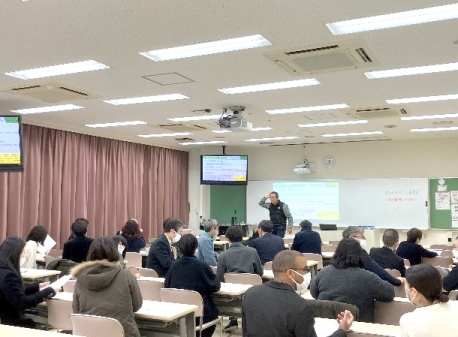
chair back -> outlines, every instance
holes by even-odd
[[[311,260],[318,261],[317,269],[320,270],[323,268],[323,259],[321,255],[322,254],[308,253],[301,253],[308,259],[306,260]]]
[[[405,298],[407,297],[406,294],[404,284],[399,285],[401,286],[393,286],[395,293],[395,297]]]
[[[390,275],[396,278],[399,277],[401,277],[401,274],[399,270],[395,269],[385,269]]]
[[[262,284],[262,277],[256,274],[244,273],[225,273],[224,275],[224,279],[226,283],[246,284],[255,285]]]
[[[293,243],[294,239],[292,238],[285,238],[283,239],[284,241],[285,246],[287,244],[289,245]]]
[[[422,263],[434,266],[439,266],[447,268],[453,263],[453,259],[450,257],[445,257],[435,256],[437,257],[429,258],[422,257]]]
[[[151,244],[158,238],[156,237],[148,237],[147,241],[150,245]]]
[[[450,300],[457,300],[458,292],[458,290],[453,290],[449,292],[448,296]]]
[[[197,309],[195,312],[195,318],[203,316],[203,300],[201,296],[198,292],[192,290],[188,290],[172,288],[161,288],[160,291],[160,297],[163,302],[178,303],[183,304],[196,305]]]
[[[453,254],[452,250],[442,250],[441,254],[439,255],[442,257],[452,257],[453,259]]]
[[[142,266],[142,256],[140,253],[132,252],[126,252],[125,259],[126,261],[127,259],[126,267],[128,268],[133,267],[137,267],[141,268]]]
[[[135,276],[138,272],[142,277],[153,277],[157,278],[159,277],[157,273],[154,269],[144,268],[129,268],[129,269]]]
[[[272,265],[273,261],[268,261],[270,262],[266,262],[263,266],[263,269],[266,270],[272,270]]]
[[[71,314],[70,318],[72,322],[73,332],[74,335],[79,335],[87,337],[124,337],[124,331],[122,326],[119,321],[113,318],[90,315],[78,314]]]
[[[340,302],[325,300],[305,299],[312,309],[315,317],[320,317],[324,318],[335,319],[342,311],[349,310],[353,315],[356,321],[359,317],[359,310],[357,306],[350,304]]]
[[[44,257],[45,265],[45,269],[49,264],[49,263],[55,260],[61,259],[58,257],[47,255],[44,256]]]
[[[334,253],[337,247],[336,245],[330,244],[322,244],[321,247],[321,251],[324,252],[330,252]]]
[[[159,281],[143,280],[137,280],[143,299],[143,300],[160,301],[161,301],[161,298],[160,291],[164,286],[164,282]]]
[[[453,246],[452,245],[440,244],[434,244],[430,246],[431,249],[435,249],[448,250],[452,250],[453,248]]]
[[[188,234],[192,234],[192,229],[188,228],[183,228],[182,231],[182,235]]]
[[[399,301],[395,300],[390,302],[384,302],[376,301],[375,304],[374,323],[386,324],[393,325],[399,325],[400,317],[404,314],[415,310],[415,307],[408,301]]]
[[[64,292],[73,293],[75,288],[76,280],[68,280],[63,286],[63,290]]]
[[[73,312],[72,301],[61,300],[55,299],[48,299],[46,301],[48,313],[47,321],[48,325],[58,330],[67,330],[71,331],[73,329],[71,320],[70,316]]]
[[[329,243],[330,245],[334,245],[337,246],[340,242],[340,240],[330,240]]]
[[[55,257],[59,258],[62,258],[63,252],[63,250],[57,249],[51,249],[48,253],[48,254],[46,255]]]

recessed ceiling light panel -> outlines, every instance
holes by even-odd
[[[112,122],[108,123],[92,124],[87,124],[85,125],[86,127],[95,128],[116,127],[117,126],[125,126],[142,125],[147,124],[147,122],[141,121],[126,121],[124,122]]]
[[[404,68],[389,70],[365,72],[366,77],[370,79],[390,78],[395,77],[415,75],[435,73],[441,72],[456,71],[458,70],[458,61],[457,63],[453,63],[434,65],[415,67]]]
[[[181,145],[198,145],[215,144],[219,144],[228,143],[225,141],[203,141],[201,142],[188,142],[178,143]]]
[[[385,101],[389,104],[399,104],[408,103],[429,102],[440,101],[453,100],[458,99],[458,94],[453,94],[449,95],[440,95],[436,96],[420,97],[405,98],[397,99],[393,99],[387,100]]]
[[[346,125],[365,124],[369,122],[366,120],[357,120],[355,121],[348,121],[332,122],[320,123],[306,124],[302,124],[298,125],[299,127],[306,128],[320,127],[329,126],[342,126]]]
[[[184,132],[180,133],[178,132],[176,133],[170,133],[154,134],[150,134],[138,135],[138,137],[147,138],[157,138],[166,137],[185,136],[190,135],[192,134],[188,132]]]
[[[335,104],[318,106],[300,107],[296,108],[280,109],[270,110],[266,110],[266,113],[273,114],[282,114],[295,113],[308,112],[319,111],[332,110],[349,108],[348,104],[342,103],[344,104]]]
[[[245,141],[250,142],[267,141],[271,141],[288,140],[296,139],[299,137],[293,136],[289,136],[285,137],[273,137],[261,138],[245,139]]]
[[[66,104],[64,105],[51,106],[45,107],[31,108],[27,109],[11,110],[10,111],[15,113],[24,114],[32,114],[41,113],[52,112],[65,111],[72,110],[83,109],[83,107],[72,104]]]
[[[405,117],[401,117],[401,120],[409,121],[412,120],[428,120],[435,119],[454,118],[458,118],[458,113],[454,113],[454,114],[428,115],[417,116]]]
[[[168,120],[175,122],[195,121],[202,120],[211,120],[218,119],[222,116],[220,115],[206,115],[202,116],[198,116],[184,117],[168,118]]]
[[[114,105],[124,105],[137,104],[155,102],[171,101],[176,100],[186,99],[190,98],[186,96],[181,94],[168,94],[166,95],[148,96],[142,97],[128,98],[124,99],[106,100],[103,102]]]
[[[381,135],[384,133],[380,131],[374,131],[372,132],[363,132],[345,133],[327,134],[323,134],[322,137],[326,137],[330,138],[335,137],[347,137],[360,136],[377,135]]]
[[[310,78],[312,79],[307,79],[290,81],[270,83],[255,85],[236,87],[230,88],[216,89],[225,94],[234,94],[254,92],[268,91],[273,90],[293,88],[300,87],[317,85],[321,83],[314,78]]]

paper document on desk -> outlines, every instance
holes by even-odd
[[[60,293],[56,293],[56,295],[52,298],[58,300],[73,301],[73,293],[66,292],[62,292]]]
[[[61,287],[71,279],[71,275],[64,275],[56,281],[52,283],[45,287],[46,288],[50,287],[54,289],[59,288],[63,288]]]

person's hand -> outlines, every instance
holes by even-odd
[[[62,288],[53,288],[55,292],[55,293],[59,293],[62,292]]]
[[[405,282],[405,278],[403,277],[397,277],[397,278],[401,283],[402,284],[406,283]]]
[[[143,233],[143,229],[141,228],[139,229],[140,233]]]
[[[337,320],[339,324],[339,328],[345,331],[348,331],[350,328],[354,320],[354,316],[352,314],[349,310],[345,310],[345,311],[340,313],[337,318]]]
[[[288,231],[287,229],[288,233],[288,234],[292,234],[292,227],[288,227]]]
[[[271,195],[270,191],[265,197],[266,198],[270,198],[270,193]]]
[[[44,288],[50,284],[50,282],[42,282],[44,283],[39,283],[39,289],[40,291]]]

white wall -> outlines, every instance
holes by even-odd
[[[302,146],[254,147],[227,147],[226,154],[247,154],[249,158],[249,180],[290,180],[313,179],[336,179],[397,178],[411,177],[422,178],[458,177],[458,139],[441,139],[424,141],[404,141],[394,142],[390,141],[332,144],[314,144]],[[190,226],[195,229],[197,225],[195,211],[197,210],[205,218],[209,216],[209,198],[208,187],[201,188],[199,178],[200,154],[222,154],[222,147],[205,148],[201,150],[192,150],[190,157],[190,167],[189,196],[191,205]],[[304,156],[310,162],[315,162],[317,167],[316,173],[309,175],[298,175],[293,172],[294,166],[303,162]],[[428,245],[432,242],[447,241],[447,230],[430,230],[425,233],[424,245]],[[321,161],[325,155],[333,155],[336,159],[336,166],[330,169],[324,167]],[[458,236],[458,231],[453,231],[453,237]],[[402,237],[406,234],[400,233]]]

